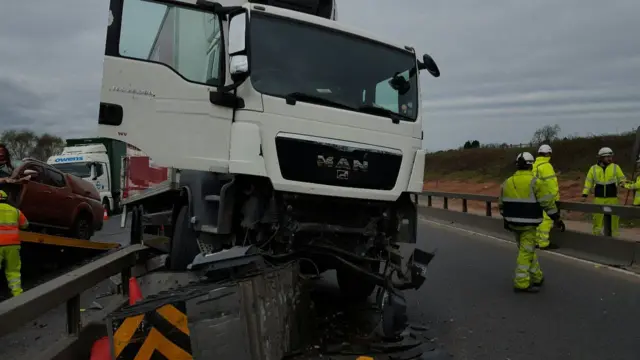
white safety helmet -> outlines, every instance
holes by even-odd
[[[519,153],[516,159],[516,163],[518,163],[522,157],[526,164],[531,165],[535,162],[534,156],[530,153],[528,152]]]
[[[539,147],[538,152],[539,154],[544,153],[544,154],[549,153],[549,154],[552,153],[552,149],[549,145],[545,144],[544,144]]]
[[[614,153],[612,149],[608,147],[603,147],[598,151],[598,155],[599,157],[612,156],[614,155]]]

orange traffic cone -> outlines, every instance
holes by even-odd
[[[108,214],[106,209],[104,209],[103,218],[103,220],[108,220]]]
[[[110,351],[110,344],[108,336],[105,336],[95,341],[91,349],[90,360],[110,360],[112,359]]]
[[[133,305],[139,301],[143,299],[140,287],[135,277],[130,277],[129,282],[129,305]]]

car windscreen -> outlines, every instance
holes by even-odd
[[[251,72],[251,81],[255,90],[266,95],[281,97],[297,93],[301,100],[306,99],[327,100],[315,102],[328,106],[334,106],[359,111],[375,108],[382,108],[402,116],[400,120],[415,121],[419,104],[415,53],[347,33],[328,28],[254,11],[250,23],[250,34],[249,57]]]
[[[53,164],[52,166],[62,172],[66,173],[82,178],[86,178],[90,177],[90,163],[86,162],[76,162],[78,163],[73,163]]]

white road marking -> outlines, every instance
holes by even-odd
[[[640,279],[640,274],[627,270],[602,264],[578,258],[552,251],[539,251],[538,254],[556,256],[568,260],[579,262],[585,264],[591,265],[597,268],[601,268],[614,271]],[[463,228],[427,219],[427,218],[419,214],[419,220],[433,225],[450,228],[455,230],[501,242],[507,244],[515,244],[514,242],[509,240],[486,234]]]

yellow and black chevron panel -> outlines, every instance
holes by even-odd
[[[127,317],[122,319],[112,320],[113,338],[113,346],[116,360],[193,360],[190,337],[184,301],[179,303],[167,304],[146,313]]]

